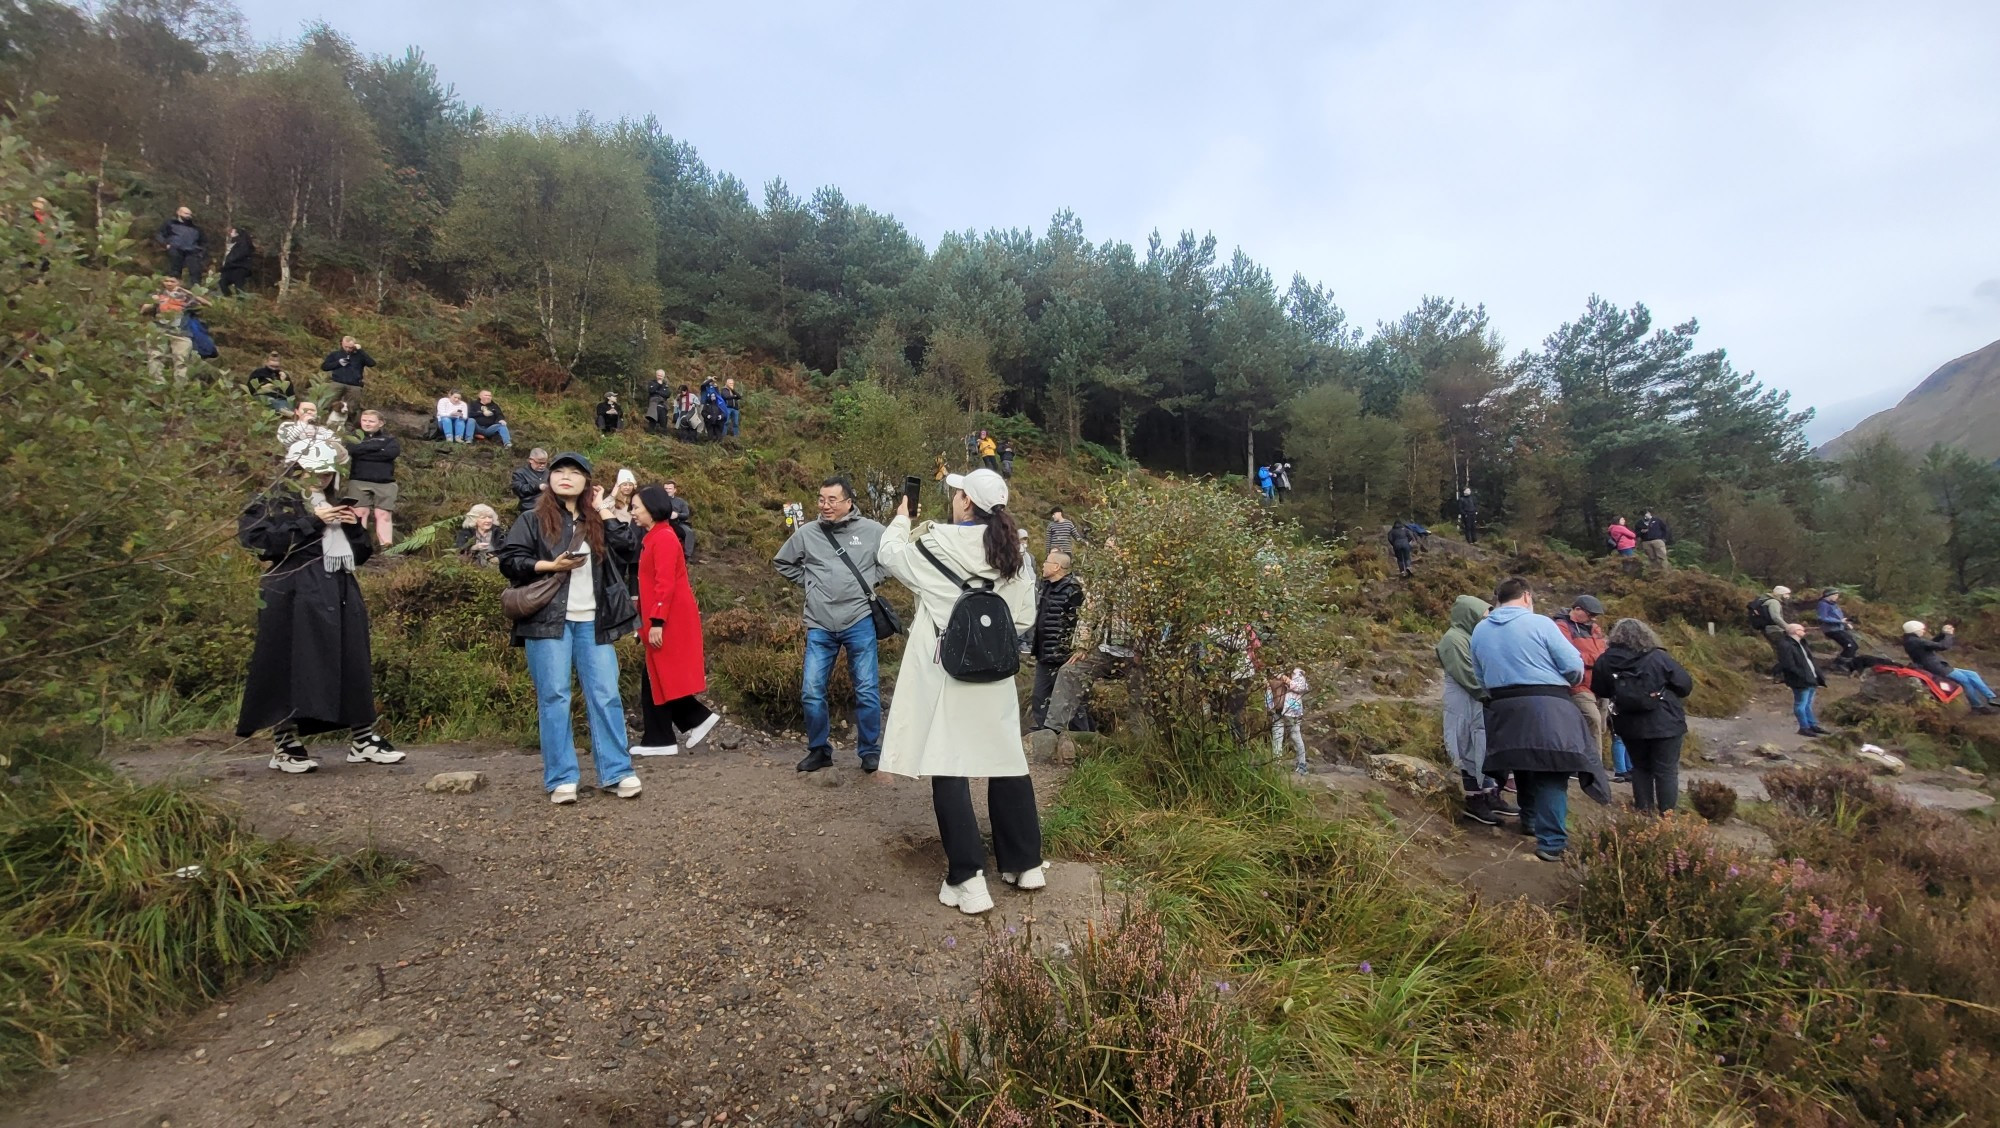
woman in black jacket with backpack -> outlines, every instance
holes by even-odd
[[[1694,690],[1691,675],[1663,649],[1655,632],[1641,620],[1627,618],[1619,620],[1608,633],[1608,649],[1592,664],[1591,691],[1598,698],[1612,701],[1612,729],[1625,744],[1630,760],[1630,778],[1636,810],[1662,814],[1677,807],[1679,754],[1687,731],[1684,701]]]

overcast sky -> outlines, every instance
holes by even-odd
[[[419,44],[468,100],[505,116],[654,115],[716,168],[758,186],[780,176],[802,195],[823,184],[897,217],[930,246],[944,230],[1042,225],[1060,207],[1075,209],[1093,241],[1193,229],[1244,249],[1284,280],[1295,270],[1327,285],[1362,325],[1397,316],[1431,293],[1486,304],[1511,352],[1536,344],[1596,292],[1622,304],[1645,301],[1660,323],[1699,318],[1705,343],[1845,424],[1859,401],[1892,402],[1940,363],[2000,338],[2000,56],[2000,5],[1989,0],[1641,5],[1590,3],[1028,3],[971,5],[834,0],[760,5],[488,0],[239,0],[260,40],[286,39],[321,15],[373,54]]]

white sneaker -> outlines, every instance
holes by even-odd
[[[385,764],[395,764],[407,758],[405,753],[397,749],[387,740],[371,732],[352,741],[346,758],[349,763],[371,762]]]
[[[947,882],[940,885],[939,899],[942,905],[958,908],[963,914],[976,915],[991,910],[994,905],[982,871],[960,884],[955,886]]]
[[[1004,881],[1020,889],[1030,891],[1042,889],[1046,886],[1046,874],[1047,862],[1019,874],[1003,872],[1001,876]]]
[[[274,753],[268,765],[272,769],[294,774],[315,772],[319,766],[319,760],[306,756],[295,756]]]
[[[708,719],[692,730],[681,735],[682,742],[691,750],[698,745],[710,734],[720,721],[720,714],[711,714]]]
[[[673,756],[679,754],[679,747],[676,743],[663,746],[640,745],[630,748],[630,755],[643,757],[650,756]]]
[[[551,802],[559,805],[576,803],[578,799],[578,784],[571,783],[559,785],[550,792]]]
[[[627,799],[636,798],[641,794],[642,786],[640,779],[635,774],[620,781],[613,790],[615,795],[620,798]]]

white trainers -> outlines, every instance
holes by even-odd
[[[371,731],[352,740],[346,760],[350,763],[368,762],[390,764],[401,762],[406,758],[406,754],[398,750],[387,740]]]
[[[693,729],[680,735],[682,742],[691,750],[702,742],[712,731],[720,721],[720,714],[711,714],[709,718]]]
[[[995,907],[982,871],[956,886],[947,882],[941,884],[939,899],[942,905],[958,908],[963,914],[976,915],[990,910]]]
[[[1001,874],[1003,881],[1020,889],[1030,891],[1042,889],[1047,885],[1046,876],[1047,862],[1018,874],[1005,872]]]
[[[613,790],[615,795],[620,798],[629,799],[638,797],[642,791],[642,785],[640,779],[635,774],[620,781]]]
[[[319,766],[319,761],[308,756],[274,753],[268,765],[272,769],[294,774],[315,772]]]
[[[551,802],[559,805],[576,803],[578,799],[578,784],[571,783],[558,785],[550,793]]]
[[[631,747],[629,751],[632,756],[646,757],[651,756],[673,756],[679,754],[679,747],[676,743],[663,746],[640,745]]]

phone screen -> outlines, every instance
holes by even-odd
[[[906,476],[904,483],[904,492],[908,500],[908,511],[912,518],[916,515],[922,486],[921,479],[916,476]]]

